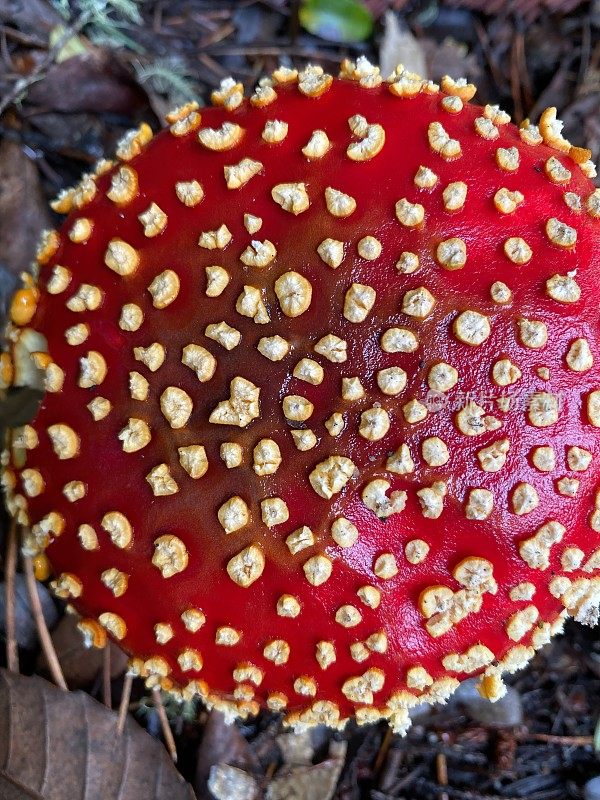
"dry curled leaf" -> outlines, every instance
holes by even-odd
[[[218,800],[257,800],[259,793],[259,789],[255,780],[252,776],[240,769],[224,764],[220,763],[215,765],[211,768],[208,786],[212,795]]]
[[[347,745],[346,741],[339,741],[331,740],[329,748],[329,759],[315,765],[308,765],[282,769],[273,779],[266,790],[266,800],[312,800],[317,797],[321,800],[332,800],[345,760]]]
[[[0,797],[4,800],[63,800],[70,798],[85,800],[194,800],[192,789],[176,770],[163,746],[139,727],[132,718],[128,718],[122,737],[116,735],[117,715],[82,692],[63,692],[37,676],[25,677],[2,670],[0,674]]]
[[[416,38],[406,25],[401,24],[400,19],[393,11],[388,10],[385,15],[384,32],[379,50],[379,61],[382,75],[386,76],[392,73],[398,64],[403,64],[406,69],[427,78],[427,64],[421,40]]]
[[[212,710],[209,715],[204,730],[199,750],[194,781],[194,787],[199,800],[211,800],[214,792],[208,789],[208,783],[209,777],[215,765],[220,763],[234,766],[243,770],[252,771],[259,769],[259,765],[248,743],[237,725],[226,722],[222,713]],[[224,774],[219,773],[219,780]]]
[[[311,764],[314,757],[314,750],[311,731],[299,731],[298,733],[286,731],[277,736],[277,743],[282,755],[284,765],[293,766],[306,766]]]

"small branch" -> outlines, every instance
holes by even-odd
[[[102,664],[102,675],[103,697],[103,702],[109,709],[112,708],[111,677],[111,652],[110,645],[108,642],[102,652],[103,657]]]
[[[8,530],[5,569],[5,591],[6,613],[6,655],[8,670],[19,674],[19,662],[15,628],[15,580],[17,560],[17,528],[16,521],[12,519]]]
[[[515,122],[518,124],[523,121],[524,116],[523,111],[521,77],[521,69],[519,43],[519,39],[523,39],[523,34],[519,31],[514,31],[513,39],[510,54],[510,82],[512,99],[513,101]]]
[[[30,557],[24,555],[23,562],[25,571],[26,583],[32,611],[42,649],[50,670],[53,679],[57,686],[65,691],[69,691],[65,680],[44,618],[41,604],[37,590],[37,584],[34,573],[32,561]]]
[[[172,759],[176,764],[177,760],[177,753],[176,746],[164,706],[162,700],[159,687],[154,687],[152,691],[155,707],[158,714],[166,747],[171,756]]]
[[[446,755],[442,752],[438,752],[436,756],[436,772],[437,782],[440,787],[448,787],[448,772]],[[440,800],[448,800],[448,793],[443,790],[440,794]]]
[[[438,785],[442,787],[448,787],[449,784],[448,779],[448,771],[447,758],[445,752],[439,750],[436,756],[436,776]],[[439,795],[439,800],[449,800],[449,796],[446,791],[442,791]],[[442,734],[441,737],[443,745],[447,745],[448,741],[448,734]]]
[[[219,79],[227,77],[227,71],[216,61],[212,57],[206,53],[201,53],[198,59],[209,71],[217,75]]]
[[[121,699],[119,707],[117,726],[117,736],[122,736],[125,725],[126,718],[131,697],[131,693],[133,681],[133,675],[127,671],[125,675]]]
[[[234,56],[263,57],[278,57],[285,56],[301,58],[308,60],[315,59],[337,65],[339,64],[339,53],[318,48],[307,49],[290,45],[266,45],[262,46],[248,45],[227,45],[218,45],[210,47],[205,55],[212,57]],[[352,45],[348,45],[348,49],[353,49]]]
[[[391,727],[387,726],[382,742],[377,755],[373,769],[375,774],[379,774],[383,766],[393,738],[393,735]]]
[[[585,83],[587,73],[590,66],[590,61],[592,38],[589,18],[583,21],[582,32],[582,37],[581,58],[576,82],[577,92],[575,93],[579,94],[579,88],[583,86]]]
[[[477,37],[486,61],[497,89],[499,89],[504,86],[505,82],[504,78],[491,51],[489,39],[486,29],[479,20],[475,19],[474,26]]]
[[[277,769],[278,765],[276,761],[273,761],[268,764],[265,776],[266,783],[270,782],[274,775]]]
[[[9,38],[25,46],[29,46],[40,49],[44,48],[45,49],[48,44],[40,38],[35,36],[27,35],[15,28],[0,24],[0,32]]]
[[[202,51],[221,42],[233,33],[235,33],[236,29],[234,25],[230,23],[227,23],[214,31],[198,42],[198,48]]]
[[[521,740],[536,741],[564,746],[592,746],[594,743],[594,736],[566,736],[538,733],[526,733],[517,737]]]
[[[301,33],[301,28],[299,16],[299,7],[300,5],[299,0],[292,0],[290,7],[290,16],[288,28],[290,40],[293,45],[295,45]]]

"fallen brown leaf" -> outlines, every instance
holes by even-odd
[[[31,87],[28,94],[28,103],[63,113],[79,112],[135,114],[136,110],[145,106],[147,101],[144,92],[138,87],[113,53],[95,48],[85,55],[78,55],[52,65],[42,79]]]
[[[80,800],[194,800],[193,790],[176,770],[163,746],[142,730],[132,718],[128,718],[122,736],[116,737],[117,715],[81,692],[63,692],[37,676],[25,677],[2,670],[0,674],[0,797],[4,800],[64,800],[71,797]]]
[[[34,649],[38,644],[38,636],[24,577],[20,572],[15,577],[15,601],[14,605],[15,621],[15,632],[18,646],[25,649]],[[58,611],[46,587],[42,584],[38,583],[36,587],[46,624],[51,628],[56,624],[58,617]],[[0,584],[0,633],[5,634],[6,608],[6,597],[5,584],[2,580]]]
[[[18,143],[4,139],[0,144],[0,258],[3,265],[13,272],[17,272],[27,269],[34,258],[37,243],[41,230],[51,226],[51,220],[41,188],[37,168]]]

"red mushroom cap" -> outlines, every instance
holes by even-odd
[[[154,138],[144,125],[121,142],[117,157],[57,199],[55,209],[70,213],[60,232],[47,233],[39,250],[40,278],[15,296],[9,337],[14,361],[0,364],[5,382],[27,383],[32,363],[45,371],[46,396],[35,420],[14,434],[4,474],[11,513],[32,526],[25,545],[32,554],[46,548],[57,577],[53,587],[84,615],[80,629],[99,647],[109,633],[134,655],[133,668],[153,685],[200,695],[218,709],[243,716],[266,704],[295,726],[387,718],[397,731],[405,730],[411,705],[445,700],[462,677],[483,672],[481,691],[493,700],[502,694],[501,672],[518,670],[561,627],[567,614],[595,623],[600,599],[600,349],[597,292],[600,281],[600,192],[592,186],[590,154],[563,139],[553,108],[518,130],[498,107],[470,105],[475,88],[463,81],[426,82],[399,67],[387,81],[361,59],[343,64],[340,81],[311,66],[301,73],[281,68],[246,101],[240,85],[225,80],[208,111],[189,105],[168,117],[170,128]]]

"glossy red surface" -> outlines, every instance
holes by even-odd
[[[210,152],[199,144],[195,131],[180,139],[162,132],[131,163],[139,175],[139,195],[123,208],[105,198],[111,174],[99,177],[97,198],[67,220],[58,252],[41,271],[42,290],[54,264],[66,265],[74,275],[66,293],[42,295],[32,325],[47,337],[51,356],[67,374],[62,392],[47,395],[34,424],[41,440],[26,465],[40,469],[47,490],[29,501],[32,522],[54,509],[65,517],[66,529],[47,549],[55,571],[75,573],[84,585],[76,606],[87,617],[114,610],[128,624],[124,647],[144,659],[159,654],[168,660],[176,684],[198,677],[223,696],[231,696],[236,685],[232,672],[241,662],[251,662],[265,672],[255,697],[263,703],[271,691],[285,692],[291,711],[311,701],[294,693],[293,681],[304,674],[317,680],[316,699],[334,700],[346,716],[354,707],[340,691],[345,680],[375,666],[385,671],[385,686],[375,697],[376,706],[405,685],[406,668],[419,663],[435,678],[447,674],[440,659],[482,642],[500,658],[514,645],[504,631],[508,617],[530,603],[510,601],[508,591],[523,580],[535,583],[540,620],[554,621],[563,607],[548,591],[549,578],[562,572],[560,557],[565,546],[578,546],[589,556],[600,540],[587,524],[598,484],[600,435],[586,419],[582,397],[600,386],[598,287],[600,278],[599,221],[566,207],[564,190],[587,197],[594,187],[569,158],[545,146],[524,145],[514,125],[503,125],[495,142],[478,137],[472,124],[482,109],[467,104],[460,114],[446,113],[437,94],[399,100],[385,86],[372,90],[338,81],[319,99],[304,98],[295,86],[277,87],[278,99],[267,108],[202,109],[202,125],[216,127],[229,118],[245,128],[241,143],[224,153]],[[452,569],[467,556],[481,556],[492,562],[499,591],[484,596],[482,608],[436,640],[428,634],[416,603],[422,589],[438,583],[459,590]],[[247,377],[260,387],[260,417],[244,429],[209,424],[208,416],[235,376]],[[406,424],[401,408],[410,398],[426,399],[428,367],[440,359],[457,367],[460,380],[441,407],[418,424]],[[313,467],[332,453],[351,457],[359,472],[331,502],[316,495],[306,478]],[[519,556],[518,544],[551,518],[567,526],[563,542],[552,549],[550,569],[533,571]],[[284,394],[307,396],[316,408],[308,423],[318,437],[317,447],[305,453],[296,450],[280,406]],[[283,316],[272,288],[277,277],[291,268],[308,278],[313,288],[310,310],[294,320]],[[379,156],[361,163],[348,160],[349,117],[357,113],[384,127],[387,139]],[[405,512],[380,521],[361,501],[361,489],[376,476],[409,493]],[[189,551],[189,567],[167,580],[151,563],[154,540],[165,532],[179,536]],[[261,545],[267,561],[263,574],[249,589],[236,586],[225,572],[228,560],[251,542]],[[502,428],[469,438],[459,432],[453,418],[467,396],[485,400],[486,410],[501,420]],[[172,431],[160,413],[159,396],[168,385],[184,388],[193,399],[194,410],[186,427]],[[481,347],[466,346],[452,335],[452,322],[466,308],[488,315],[492,334]],[[140,266],[130,278],[117,277],[102,261],[108,241],[118,235],[139,250]],[[558,392],[563,400],[558,423],[538,429],[526,421],[527,399],[536,391]],[[374,308],[365,321],[354,325],[343,317],[344,294],[353,282],[370,285],[378,292]],[[284,460],[276,475],[258,479],[252,469],[252,448],[263,436],[277,440]],[[216,519],[217,508],[235,493],[251,508],[252,524],[227,537]],[[202,385],[180,359],[183,346],[198,343],[213,353],[219,365],[211,381]],[[262,289],[272,321],[261,326],[235,312],[235,302],[244,284]],[[305,182],[311,207],[295,217],[271,199],[271,187],[281,182]],[[154,309],[146,286],[167,267],[177,272],[182,286],[176,301],[163,310]],[[561,305],[545,295],[545,280],[576,269],[583,297],[573,305]],[[82,438],[79,456],[58,461],[46,431],[52,423],[68,423]],[[378,402],[392,418],[389,432],[381,441],[367,441],[358,435],[360,413]],[[426,128],[436,119],[462,144],[463,157],[447,162],[429,148]],[[415,354],[386,354],[380,347],[381,332],[395,325],[416,331],[421,344]],[[468,258],[463,270],[444,271],[433,258],[438,241],[455,236],[466,241]],[[124,512],[134,528],[132,547],[119,551],[99,525],[110,509]],[[210,463],[207,474],[195,482],[178,465],[177,446],[203,443]],[[79,358],[98,349],[109,365],[101,387],[78,389]],[[148,421],[152,442],[138,453],[123,453],[118,435],[130,416]],[[437,299],[433,313],[422,322],[400,311],[405,291],[425,285]],[[415,492],[439,479],[447,482],[448,492],[440,519],[425,519]],[[239,190],[227,190],[222,168],[245,157],[260,160],[263,170]],[[238,258],[252,239],[270,239],[277,247],[277,258],[265,269],[245,267]],[[74,314],[64,304],[82,282],[98,285],[105,294],[100,310]],[[520,317],[546,321],[550,339],[541,351],[521,346],[515,330]],[[487,487],[494,495],[494,511],[486,521],[467,520],[463,506],[471,487]],[[503,437],[511,441],[506,466],[498,473],[482,472],[475,452]],[[169,497],[154,497],[144,475],[162,461],[168,463],[180,491]],[[346,219],[335,219],[325,210],[324,189],[330,185],[357,198],[357,211]],[[597,361],[587,373],[568,371],[564,356],[576,337],[586,337]],[[301,566],[308,557],[322,551],[334,561],[330,580],[317,588],[307,583]],[[398,397],[387,397],[377,388],[376,371],[396,364],[408,372],[408,385]],[[389,647],[358,665],[350,656],[349,645],[383,629],[387,632]],[[229,352],[204,336],[205,325],[223,320],[242,332],[241,345]],[[542,501],[532,513],[518,517],[508,503],[516,483],[532,483]],[[330,331],[348,341],[348,361],[334,365],[311,350]],[[552,216],[578,229],[577,246],[567,250],[549,243],[543,227]],[[404,197],[425,207],[425,223],[414,231],[401,226],[393,213],[396,201]],[[260,520],[261,498],[283,497],[290,511],[289,521],[270,530]],[[154,375],[133,358],[132,348],[157,341],[166,346],[166,362]],[[437,435],[447,443],[451,458],[444,467],[430,468],[419,454],[422,439]],[[500,357],[508,357],[523,371],[520,383],[502,390],[492,382],[491,367]],[[169,217],[164,233],[146,239],[137,216],[155,201]],[[343,513],[361,533],[355,546],[342,550],[330,538],[330,524]],[[417,467],[404,478],[385,471],[385,457],[405,441]],[[313,386],[292,377],[293,366],[303,356],[313,356],[326,371],[321,386]],[[290,341],[290,354],[276,364],[255,350],[259,338],[278,334]],[[321,261],[316,248],[326,236],[345,241],[344,262],[335,272]],[[223,265],[232,279],[220,298],[205,296],[205,266]],[[174,193],[176,180],[200,181],[206,196],[196,208],[185,208]],[[224,251],[198,248],[199,234],[225,223],[234,237]],[[310,161],[300,151],[316,128],[325,130],[333,146],[323,159]],[[465,181],[469,190],[463,210],[446,212],[441,191],[451,181]],[[534,250],[526,266],[514,265],[503,253],[503,242],[521,235]],[[303,524],[315,533],[316,545],[292,557],[284,541],[287,535]],[[521,191],[526,199],[514,214],[499,214],[492,197],[500,187]],[[118,599],[101,583],[100,572],[112,566],[130,575],[128,591]],[[139,303],[145,320],[138,332],[124,332],[117,324],[123,303]],[[556,470],[546,474],[534,469],[530,455],[533,447],[551,444],[556,452]],[[590,469],[574,475],[566,463],[567,448],[576,444],[594,453]],[[286,141],[271,146],[260,139],[264,123],[272,118],[290,123]],[[65,235],[78,215],[92,219],[95,227],[87,244],[72,244]],[[553,154],[573,172],[568,183],[559,187],[544,175],[543,164]],[[243,466],[228,471],[219,457],[219,445],[228,440],[243,445]],[[181,673],[176,658],[186,646],[201,651],[205,665],[200,673]],[[286,639],[291,649],[288,664],[276,666],[262,656],[270,639]],[[395,554],[400,572],[386,581],[373,575],[374,559],[384,551]],[[496,147],[518,147],[521,161],[516,173],[503,172],[495,162]],[[404,556],[404,544],[418,536],[432,548],[424,564],[411,565]],[[138,369],[151,383],[146,403],[129,398],[129,371]],[[274,605],[284,592],[297,596],[303,610],[295,620],[278,617]],[[353,404],[341,398],[342,376],[360,376],[367,395]],[[203,609],[207,623],[195,634],[185,631],[179,615],[191,605]],[[359,607],[363,621],[355,628],[342,628],[333,618],[343,603]],[[315,645],[322,639],[335,643],[337,661],[325,671],[315,661]],[[104,420],[94,423],[85,405],[97,394],[110,399],[113,409]],[[380,258],[368,262],[358,255],[357,242],[368,234],[384,245]],[[76,532],[83,522],[94,526],[101,545],[96,552],[82,550]],[[65,343],[64,329],[81,321],[91,326],[88,341],[76,347]],[[362,605],[355,592],[366,583],[381,589],[382,601],[377,611]],[[412,275],[401,275],[394,266],[404,250],[417,252],[422,267]],[[242,640],[234,647],[215,646],[215,630],[224,624],[240,630]],[[412,181],[419,165],[430,167],[440,178],[434,189],[418,189]],[[86,498],[70,504],[61,493],[65,482],[77,479],[87,484]],[[504,307],[491,302],[490,286],[502,280],[513,290],[513,301]],[[343,412],[347,427],[338,439],[328,435],[323,423],[335,411]],[[558,494],[555,481],[565,476],[581,479],[576,499]],[[155,643],[153,625],[170,622],[176,635],[165,645]],[[262,229],[251,237],[243,227],[244,212],[262,217]],[[517,397],[508,413],[500,410],[494,399],[513,390]],[[535,372],[541,365],[550,369],[547,381]]]

